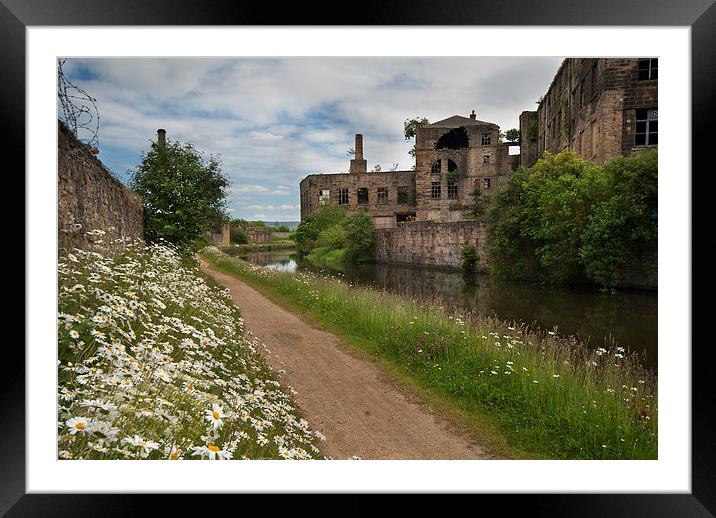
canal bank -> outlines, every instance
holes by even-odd
[[[431,394],[474,419],[491,422],[511,444],[539,459],[651,459],[657,456],[657,422],[656,379],[631,355],[619,348],[588,350],[576,340],[547,333],[542,335],[481,314],[452,311],[429,302],[415,300],[306,272],[281,272],[229,257],[215,249],[205,249],[201,254],[215,269],[237,277],[287,307],[306,315],[323,328],[346,338],[350,343],[395,369]]]
[[[309,272],[320,275],[340,278],[353,284],[386,291],[418,300],[438,300],[447,307],[474,311],[506,321],[523,323],[535,330],[550,331],[562,335],[573,335],[582,343],[594,350],[600,347],[623,347],[638,354],[646,366],[656,371],[658,366],[658,293],[650,291],[623,289],[612,292],[585,285],[557,286],[514,281],[499,281],[487,275],[465,275],[459,272],[411,266],[379,263],[369,263],[347,268],[343,272],[317,267],[291,251],[239,255],[244,259],[254,264],[284,271]]]

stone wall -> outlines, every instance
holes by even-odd
[[[144,237],[144,226],[142,205],[139,199],[119,182],[90,151],[86,145],[78,141],[66,127],[60,123],[58,129],[58,253],[62,254],[70,251],[74,248],[86,249],[99,239],[103,241],[102,246],[111,254],[120,253],[124,248],[123,242],[116,242],[117,239],[129,240]],[[104,236],[93,236],[86,233],[95,230],[101,230],[108,233]]]
[[[478,271],[488,272],[485,247],[485,225],[479,221],[459,221],[453,222],[417,221],[404,223],[395,228],[375,230],[375,259],[380,262],[417,265],[445,269],[460,269],[461,251],[466,242],[476,247],[479,258]]]
[[[637,259],[632,261],[623,267],[619,273],[620,280],[619,287],[626,288],[631,288],[656,291],[658,288],[658,255],[656,251],[651,251],[644,254]]]

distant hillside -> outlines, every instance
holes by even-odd
[[[286,225],[291,231],[295,230],[298,225],[301,221],[263,221],[267,226],[274,227],[281,225]]]

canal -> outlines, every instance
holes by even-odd
[[[353,283],[385,290],[418,299],[439,298],[445,305],[468,309],[495,316],[501,320],[521,322],[546,331],[554,331],[562,335],[574,335],[595,348],[610,344],[620,346],[639,353],[646,364],[657,371],[657,292],[618,290],[614,293],[605,293],[594,287],[584,286],[555,287],[522,282],[497,281],[486,275],[465,276],[461,273],[398,265],[364,264],[343,274],[319,269],[289,251],[256,253],[240,257],[255,264],[286,271],[297,271],[301,270],[340,276]]]

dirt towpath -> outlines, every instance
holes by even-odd
[[[201,260],[202,269],[229,290],[234,301],[240,308],[247,330],[262,341],[269,350],[268,362],[275,371],[286,370],[281,376],[282,383],[296,389],[295,401],[312,429],[320,431],[327,437],[320,445],[322,453],[335,459],[348,459],[355,455],[363,459],[478,459],[491,458],[480,447],[432,413],[428,407],[408,397],[397,387],[384,379],[376,365],[371,361],[351,355],[340,348],[338,338],[333,334],[315,328],[236,278],[211,269]]]

